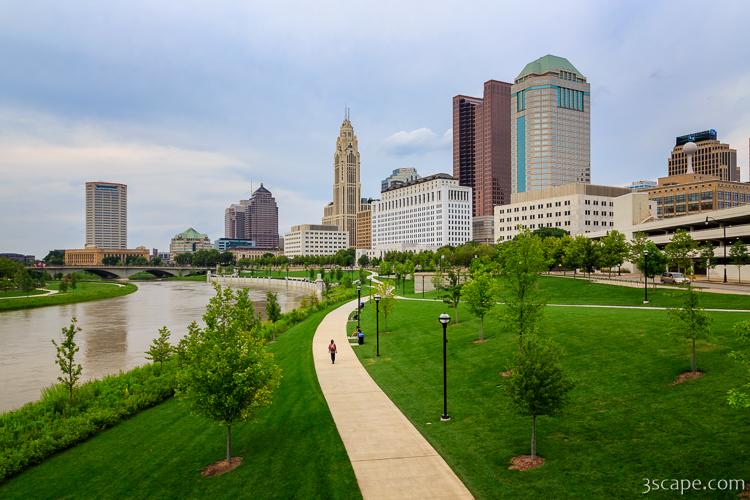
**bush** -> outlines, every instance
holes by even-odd
[[[29,466],[40,462],[48,456],[72,446],[134,414],[167,399],[173,395],[174,389],[173,367],[165,364],[164,370],[155,365],[146,365],[125,372],[82,384],[77,390],[75,399],[72,404],[68,402],[68,389],[62,384],[57,384],[45,389],[39,401],[27,404],[16,410],[0,415],[0,480],[5,479]]]

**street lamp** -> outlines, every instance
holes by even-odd
[[[358,330],[360,327],[361,305],[361,285],[358,284],[357,287],[358,302],[357,319],[357,324]]]
[[[709,224],[709,220],[713,220],[715,222],[720,223],[723,230],[723,239],[722,243],[723,247],[723,259],[724,257],[723,268],[724,271],[723,276],[723,283],[727,284],[727,257],[726,253],[727,249],[726,234],[726,228],[725,224],[721,223],[714,218],[707,216],[705,220],[705,224],[707,225]]]
[[[376,305],[376,356],[379,357],[379,303],[381,299],[380,294],[375,294],[374,298]]]
[[[444,400],[443,409],[443,413],[441,417],[441,421],[446,421],[450,420],[447,410],[447,327],[451,317],[447,313],[442,313],[438,318],[443,328],[443,392]]]
[[[647,288],[647,273],[648,269],[647,264],[647,258],[649,253],[647,249],[644,249],[643,256],[644,254],[644,297],[643,304],[647,304],[649,303],[648,299]]]

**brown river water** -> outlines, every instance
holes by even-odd
[[[11,410],[40,397],[42,389],[56,382],[59,372],[54,362],[55,350],[50,339],[59,339],[61,330],[75,315],[82,330],[77,337],[79,347],[78,360],[83,366],[83,380],[98,378],[147,363],[144,354],[159,328],[165,325],[171,330],[173,343],[184,335],[190,322],[200,320],[209,299],[215,292],[208,283],[194,282],[160,281],[138,283],[139,290],[126,296],[97,301],[16,311],[0,312],[0,412]],[[291,288],[287,290],[276,290],[283,312],[297,307],[306,291]],[[252,287],[249,292],[257,311],[264,311],[266,290],[261,287]]]

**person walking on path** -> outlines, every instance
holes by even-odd
[[[331,357],[332,364],[335,364],[335,360],[337,349],[336,345],[333,339],[331,339],[328,349]]]

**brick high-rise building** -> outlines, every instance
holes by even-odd
[[[127,249],[127,186],[123,184],[104,182],[86,182],[85,186],[86,196],[86,218],[85,241],[86,246],[93,246],[110,249]]]
[[[721,143],[718,139],[716,129],[709,130],[681,136],[676,138],[675,145],[668,160],[668,176],[687,174],[687,155],[683,153],[683,146],[689,142],[694,142],[698,148],[692,159],[693,173],[698,174],[715,176],[724,181],[740,182],[740,171],[737,161],[737,151],[727,144]]]
[[[459,180],[460,185],[472,187],[474,216],[492,216],[493,206],[509,203],[511,191],[511,146],[510,115],[511,83],[490,80],[484,83],[483,98],[458,95],[453,97],[453,177]]]

